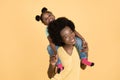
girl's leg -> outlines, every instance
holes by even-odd
[[[81,52],[82,48],[83,50],[82,44],[82,40],[80,38],[76,37],[76,44],[75,45],[79,54],[79,56],[81,60],[82,63],[89,66],[93,66],[95,64],[93,63],[88,61],[87,57],[87,53],[85,52]]]
[[[58,57],[58,60],[56,64],[58,69],[57,72],[60,73],[60,71],[64,69],[62,65],[61,61]],[[50,45],[47,47],[47,50],[50,56],[54,55],[54,53]],[[56,46],[56,51],[59,47],[60,46]]]

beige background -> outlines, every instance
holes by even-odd
[[[86,70],[81,70],[81,75],[80,73],[81,80],[120,80],[120,47],[120,5],[119,7],[120,1],[118,0],[0,0],[0,80],[48,80],[47,74],[46,73],[48,65],[48,56],[47,52],[46,47],[48,44],[45,33],[45,26],[40,22],[36,22],[34,18],[36,14],[40,14],[41,8],[45,6],[50,10],[56,15],[56,17],[64,16],[70,19],[74,22],[76,26],[76,30],[84,36],[87,41],[89,45],[89,58],[90,60],[95,62],[95,66],[91,68],[89,67],[88,66]]]

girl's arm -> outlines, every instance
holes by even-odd
[[[56,53],[57,55],[57,52],[55,44],[53,43],[51,38],[50,37],[49,35],[48,37],[47,37],[50,45],[55,55]]]
[[[84,49],[83,49],[85,51],[88,52],[88,50],[87,49],[88,49],[88,45],[84,38],[82,37],[82,35],[80,35],[76,30],[74,31],[76,36],[80,38],[80,39],[82,39],[83,44],[82,45]],[[86,49],[87,48],[87,49]]]
[[[85,41],[85,39],[81,36],[83,35],[79,34],[75,29],[75,35],[80,38],[83,40],[81,41]]]

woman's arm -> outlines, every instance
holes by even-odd
[[[52,80],[65,80],[65,76],[66,78],[67,76],[71,71],[73,66],[71,62],[71,58],[67,57],[69,56],[64,55],[65,53],[64,49],[61,47],[58,49],[58,54],[60,60],[61,60],[63,67],[64,65],[64,70],[60,72],[60,74],[57,73],[54,75],[55,76],[50,79]]]
[[[48,73],[47,71],[48,75],[49,79],[50,78],[54,77],[55,73],[56,75],[55,70],[55,66],[56,68],[55,64],[54,66],[50,64],[49,63]]]
[[[50,78],[54,77],[57,71],[57,67],[56,64],[57,60],[58,60],[56,56],[51,56],[50,58],[50,62],[48,70],[48,77]]]
[[[56,65],[55,65],[57,61],[57,56],[56,58],[57,54],[56,56],[57,52],[54,42],[53,44],[51,37],[50,39],[50,36],[48,36],[48,40],[51,47],[54,53],[53,56],[50,56],[50,60],[49,67],[47,73],[48,73],[48,77],[51,78],[56,74]]]

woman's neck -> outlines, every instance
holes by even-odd
[[[74,45],[64,45],[63,47],[66,52],[70,55],[72,54],[73,49]]]

